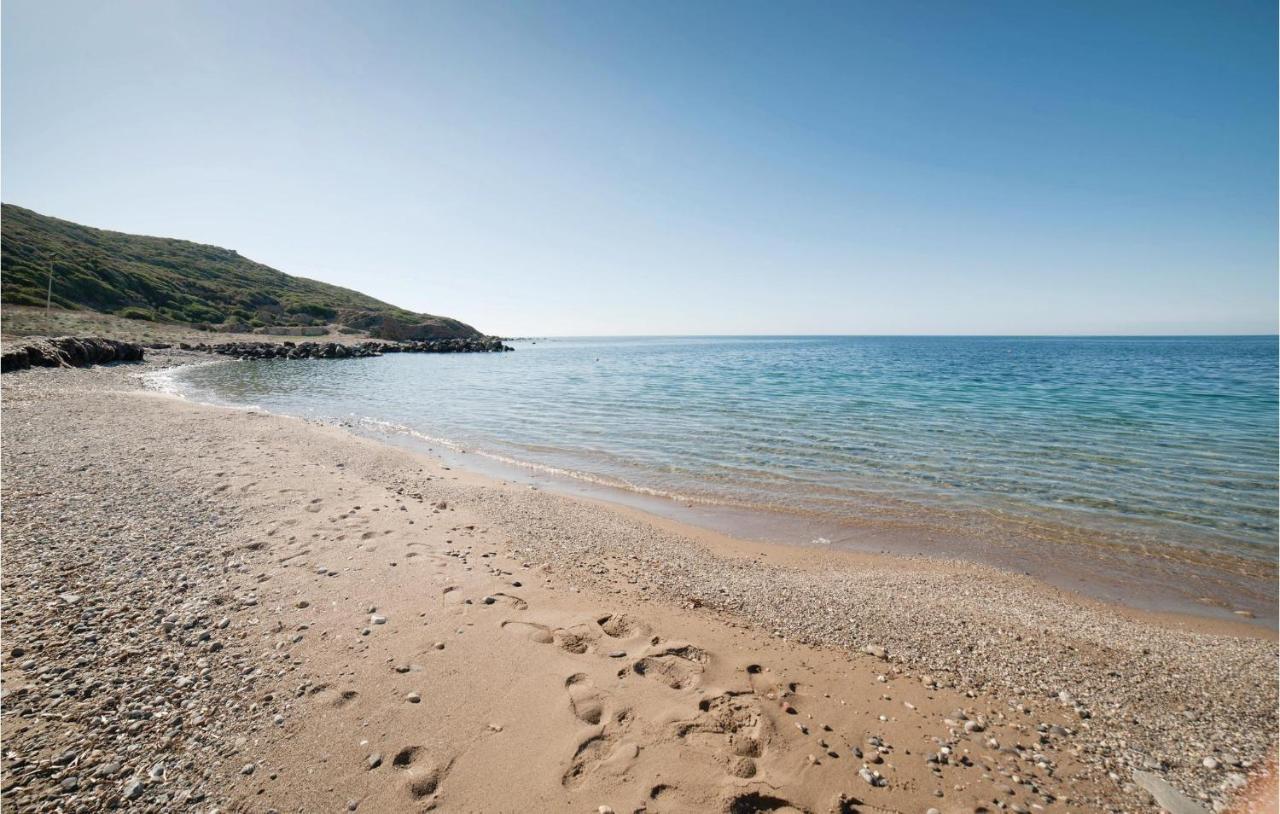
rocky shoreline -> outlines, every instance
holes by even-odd
[[[515,350],[497,337],[479,337],[424,340],[344,342],[242,341],[219,343],[179,343],[179,349],[242,359],[336,359],[377,357],[390,353],[476,353],[505,352]],[[38,367],[86,367],[117,362],[143,362],[146,349],[165,350],[173,346],[167,343],[144,344],[94,337],[66,337],[27,340],[5,349],[0,356],[0,372],[10,372]]]
[[[180,349],[226,356],[241,359],[331,359],[376,357],[389,353],[476,353],[503,352],[515,350],[495,337],[408,340],[399,342],[370,341],[348,343],[328,342],[244,342],[180,344]]]

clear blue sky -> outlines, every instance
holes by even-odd
[[[5,0],[3,7],[3,200],[77,222],[222,245],[291,273],[342,284],[413,309],[456,316],[487,331],[508,334],[785,333],[1066,333],[1273,332],[1277,329],[1277,15],[1275,2],[691,2],[107,2]]]

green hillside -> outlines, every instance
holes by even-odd
[[[348,289],[289,275],[241,256],[233,250],[181,240],[135,235],[101,230],[50,217],[8,203],[0,207],[0,302],[18,305],[45,305],[49,263],[54,269],[52,303],[70,309],[87,309],[134,319],[246,329],[256,327],[337,324],[370,331],[371,335],[394,339],[477,336],[480,332],[458,320],[410,312]]]

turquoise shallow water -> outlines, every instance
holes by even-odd
[[[687,502],[751,507],[838,521],[959,530],[1046,545],[1067,537],[1192,555],[1215,554],[1272,564],[1277,554],[1277,338],[979,338],[779,337],[725,338],[572,339],[519,342],[515,353],[482,355],[393,355],[367,360],[228,363],[184,369],[175,384],[192,397],[320,418],[355,421],[528,466]]]

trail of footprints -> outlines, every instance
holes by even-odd
[[[553,644],[573,655],[588,654],[628,660],[616,673],[620,679],[630,674],[659,683],[676,692],[696,691],[711,660],[710,654],[691,643],[662,641],[645,622],[627,614],[610,614],[597,619],[595,624],[561,628],[520,620],[502,621],[503,630],[539,644]],[[683,743],[716,756],[729,777],[744,781],[757,776],[757,763],[777,733],[773,723],[763,711],[762,699],[776,697],[779,689],[762,680],[762,668],[751,664],[747,669],[748,689],[713,692],[698,700],[698,712],[689,719],[668,724],[669,734]],[[584,785],[595,772],[624,773],[638,756],[640,745],[627,738],[634,714],[614,696],[598,688],[586,672],[576,672],[565,678],[564,685],[570,711],[588,730],[567,763],[561,782],[570,789]],[[728,802],[728,811],[797,811],[804,810],[780,798],[740,789]],[[680,808],[686,804],[676,787],[658,783],[647,794],[657,811],[670,804]],[[607,650],[610,639],[633,646],[643,641],[643,650],[633,658],[621,650]]]
[[[520,619],[501,621],[502,630],[540,645],[553,645],[574,656],[592,655],[622,661],[617,673],[619,680],[631,675],[665,686],[672,693],[699,692],[712,655],[691,643],[661,640],[644,621],[627,613],[606,614],[589,623],[560,628]],[[692,718],[667,724],[667,736],[713,757],[723,766],[726,780],[740,782],[756,777],[759,761],[778,732],[762,707],[762,699],[775,697],[775,687],[759,686],[761,669],[754,665],[747,668],[749,689],[704,693]],[[570,790],[585,786],[596,773],[620,775],[628,771],[640,754],[640,734],[629,738],[635,714],[618,697],[597,687],[586,672],[574,672],[563,680],[569,709],[586,731],[567,761],[561,783]],[[452,761],[442,764],[429,758],[421,746],[402,747],[391,759],[391,769],[403,775],[402,785],[411,800],[429,809],[436,805]],[[756,789],[737,787],[726,804],[728,812],[803,811],[801,807]],[[358,538],[357,548],[373,546],[380,534],[366,527],[370,519],[357,515],[358,507],[330,519],[340,541],[353,532]],[[648,791],[649,811],[687,810],[692,802],[674,785],[660,782]],[[308,691],[336,709],[351,703],[357,694],[354,690],[338,691],[322,683]],[[409,544],[411,557],[421,556],[444,564],[454,557],[465,561],[469,550],[451,550],[441,554],[416,541]],[[487,605],[497,605],[516,612],[528,610],[528,602],[515,595],[495,591],[481,600]],[[322,510],[319,498],[305,508],[314,513]]]

